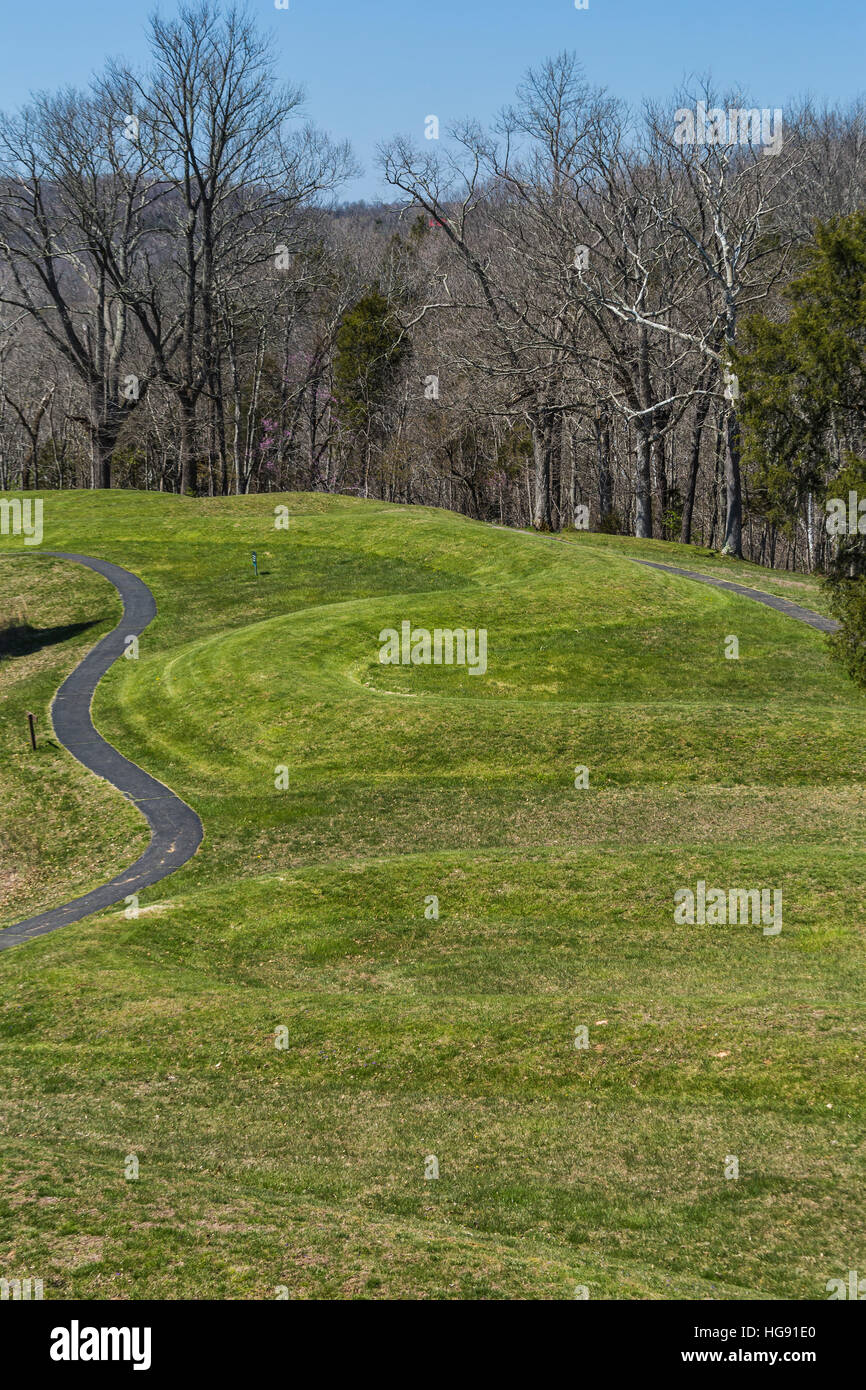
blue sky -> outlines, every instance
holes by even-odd
[[[573,0],[291,0],[288,11],[277,11],[272,0],[249,0],[248,7],[272,32],[282,74],[306,86],[308,115],[333,134],[350,138],[367,172],[344,195],[374,199],[382,190],[373,160],[376,142],[399,131],[422,137],[424,116],[435,113],[443,124],[470,113],[486,120],[509,98],[526,67],[567,48],[576,50],[590,80],[629,100],[669,96],[687,74],[711,72],[720,86],[740,84],[757,106],[774,108],[807,93],[820,100],[846,100],[866,90],[866,6],[862,0],[643,0],[589,0],[588,11],[576,11]],[[106,0],[3,0],[0,101],[6,110],[23,103],[32,89],[83,84],[107,54],[145,60],[144,29],[153,4]],[[174,13],[175,0],[160,0],[161,13]]]

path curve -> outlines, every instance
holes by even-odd
[[[736,593],[766,605],[786,615],[827,633],[836,632],[839,628],[839,623],[781,597],[701,573],[646,560],[632,560],[639,564]]]
[[[0,950],[74,923],[162,880],[191,859],[203,840],[203,826],[197,814],[175,794],[112,747],[94,728],[89,710],[98,681],[125,651],[127,637],[140,635],[158,612],[150,589],[137,576],[115,564],[74,553],[41,550],[36,553],[72,561],[88,567],[107,578],[120,593],[124,613],[118,625],[97,643],[60,686],[51,705],[52,722],[59,742],[84,766],[110,783],[137,806],[151,827],[151,840],[146,850],[130,867],[106,883],[65,904],[0,930]]]

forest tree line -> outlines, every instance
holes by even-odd
[[[109,63],[87,90],[38,94],[24,110],[0,117],[0,488],[132,487],[209,495],[313,489],[453,509],[482,520],[549,531],[573,526],[695,543],[768,565],[827,570],[837,554],[824,522],[828,490],[866,455],[863,358],[866,150],[863,107],[786,109],[769,145],[743,96],[702,86],[636,111],[586,81],[573,54],[562,54],[530,72],[489,129],[469,119],[449,128],[420,113],[418,135],[383,142],[379,162],[394,196],[380,206],[339,203],[340,190],[357,170],[350,146],[304,122],[302,90],[277,81],[269,39],[244,12],[202,3],[150,24],[148,69]],[[682,140],[682,111],[733,113],[725,137]]]

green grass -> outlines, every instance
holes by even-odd
[[[140,573],[160,605],[137,662],[119,662],[98,687],[93,716],[104,735],[197,808],[206,840],[190,865],[143,895],[137,920],[117,908],[0,956],[0,1156],[0,1275],[43,1277],[47,1297],[272,1298],[281,1285],[295,1298],[569,1298],[580,1284],[595,1298],[826,1298],[825,1282],[863,1264],[863,860],[866,766],[862,698],[830,662],[822,635],[749,600],[634,565],[635,556],[719,573],[821,609],[815,582],[665,544],[581,534],[562,539],[517,535],[438,511],[311,495],[197,501],[150,494],[48,494],[44,546],[102,556]],[[45,738],[53,689],[120,611],[113,589],[95,574],[0,540],[0,613],[26,610],[31,638],[3,663],[1,925],[87,890],[132,860],[146,838],[136,811]],[[380,666],[378,632],[405,619],[420,627],[487,627],[489,672],[480,678],[456,668]],[[701,878],[714,885],[782,888],[785,928],[675,926],[673,891]],[[34,755],[26,744],[26,709],[36,711],[44,738]],[[275,503],[289,503],[290,530],[273,529]],[[425,1155],[439,1157],[439,1181],[424,1181]],[[727,635],[739,637],[740,660],[724,660]],[[138,1155],[140,1179],[125,1180],[126,1155]],[[739,1157],[739,1180],[724,1179],[726,1156]],[[589,767],[590,788],[574,788],[575,766]],[[574,1049],[576,1027],[589,1028],[589,1048]]]

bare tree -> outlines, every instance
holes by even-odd
[[[147,230],[145,215],[158,196],[151,162],[145,152],[118,127],[112,102],[96,85],[90,93],[65,92],[58,96],[41,96],[20,114],[0,120],[0,259],[7,273],[0,294],[2,302],[28,314],[83,387],[88,410],[83,421],[91,438],[94,485],[109,487],[111,457],[123,424],[146,390],[147,373],[128,371],[130,297]]]
[[[161,205],[171,248],[170,268],[176,295],[152,293],[149,303],[138,308],[142,328],[159,362],[160,373],[179,401],[181,420],[181,490],[194,493],[198,489],[197,406],[206,391],[215,403],[219,398],[217,296],[252,266],[275,265],[278,245],[290,241],[292,215],[307,201],[337,186],[353,169],[348,145],[337,145],[308,126],[293,134],[287,124],[300,113],[302,90],[277,83],[272,45],[250,17],[234,6],[224,13],[208,0],[181,7],[176,20],[151,19],[152,70],[141,80],[128,70],[117,70],[135,93],[138,109],[133,115],[140,129],[148,129],[167,194]]]

